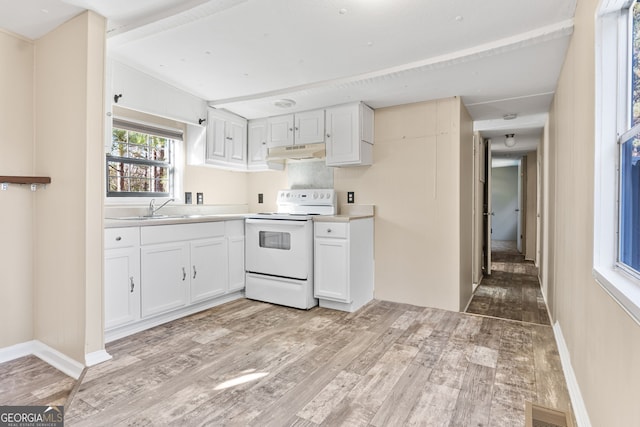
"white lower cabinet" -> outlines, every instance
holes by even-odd
[[[177,242],[154,245],[142,246],[141,253],[142,295],[142,318],[162,313],[185,306],[188,300],[189,282],[189,244],[184,242]]]
[[[244,219],[237,221],[227,221],[225,224],[225,232],[228,248],[228,291],[231,292],[239,291],[245,289],[245,248],[244,225]]]
[[[190,267],[190,300],[192,303],[223,295],[227,290],[228,277],[227,246],[226,241],[224,237],[200,240],[191,242],[190,247],[191,260]]]
[[[373,270],[374,266],[373,249],[373,218],[366,218],[343,222],[314,222],[314,296],[319,299],[319,305],[323,307],[352,312],[358,309],[373,299],[374,281]]]
[[[133,228],[111,229],[105,230],[104,273],[104,304],[105,330],[133,323],[140,319],[140,265],[139,228]]]
[[[105,290],[104,295],[106,341],[116,339],[242,296],[241,292],[244,288],[244,220],[230,220],[190,224],[181,224],[105,229]]]

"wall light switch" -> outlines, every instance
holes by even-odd
[[[202,205],[203,203],[203,193],[199,192],[197,192],[196,195],[196,200],[198,205]]]
[[[348,192],[347,193],[347,203],[352,204],[354,203],[355,199],[354,192],[352,191]]]

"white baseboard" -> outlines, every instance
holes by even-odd
[[[71,358],[49,346],[37,340],[33,340],[0,349],[0,363],[6,362],[30,355],[34,355],[50,365],[66,374],[74,379],[78,379],[84,368],[83,364]],[[100,357],[105,357],[96,354],[92,360],[96,360]],[[110,356],[105,352],[104,353],[110,358]],[[102,352],[96,352],[90,354],[100,353]]]
[[[4,348],[0,348],[0,363],[6,362],[34,354],[35,345],[35,341],[29,341],[27,342],[21,343]]]
[[[107,350],[100,350],[95,352],[89,353],[85,355],[85,366],[90,367],[112,359],[112,356],[105,351]]]
[[[591,427],[590,421],[586,407],[580,391],[579,385],[571,364],[570,354],[562,333],[560,323],[556,322],[553,326],[554,333],[569,393],[573,409],[578,427]]]
[[[37,357],[66,374],[75,379],[78,379],[84,368],[83,364],[75,360],[39,341],[35,340],[35,346],[33,354]]]

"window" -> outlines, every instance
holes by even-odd
[[[113,123],[111,151],[106,155],[107,171],[107,197],[116,197],[146,196],[153,197],[170,197],[173,193],[175,140],[182,140],[182,131],[154,127],[118,119],[114,119]]]
[[[629,21],[626,72],[629,77],[626,92],[622,97],[623,101],[626,97],[626,108],[622,108],[622,116],[621,121],[625,127],[625,131],[619,139],[620,149],[619,187],[620,191],[619,248],[618,262],[622,264],[623,268],[630,270],[632,274],[640,276],[640,136],[640,126],[637,126],[640,120],[640,5],[635,1],[629,9],[628,17]]]
[[[594,263],[593,274],[596,280],[609,295],[633,318],[640,324],[640,123],[640,58],[638,50],[640,46],[640,11],[635,1],[623,0],[610,0],[600,3],[596,22],[595,119],[596,139],[594,197]]]

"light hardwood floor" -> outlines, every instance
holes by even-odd
[[[570,406],[551,327],[379,301],[374,301],[356,313],[351,314],[320,308],[304,311],[242,299],[134,335],[107,345],[112,361],[90,368],[66,412],[66,425],[91,426],[228,425],[285,426],[348,425],[393,426],[416,425],[453,426],[524,426],[524,400],[564,409]],[[1,378],[0,390],[8,391]]]

